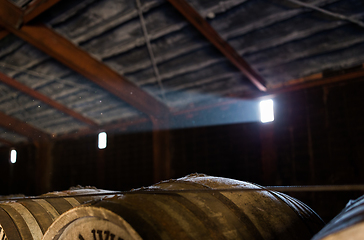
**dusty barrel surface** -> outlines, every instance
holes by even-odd
[[[100,196],[64,197],[68,196],[109,192],[103,190],[88,188],[81,189],[71,190],[59,192],[53,192],[42,195],[44,197],[58,197],[56,198],[32,199],[13,201],[0,201],[0,239],[2,240],[6,239],[11,240],[41,240],[48,227],[63,213],[81,204],[94,200],[103,198]]]
[[[364,195],[354,201],[350,201],[344,209],[333,219],[317,234],[313,238],[313,240],[349,240],[347,239],[354,240],[360,240],[364,238]]]
[[[137,192],[129,193],[105,199],[97,203],[75,208],[65,213],[53,223],[44,236],[44,240],[55,240],[76,239],[85,240],[104,239],[113,240],[146,239],[309,239],[323,227],[323,222],[312,210],[302,203],[283,194],[266,191],[231,192],[175,192],[154,194]],[[213,177],[202,175],[195,175],[160,183],[146,189],[162,189],[169,190],[190,189],[201,190],[214,188],[232,188],[261,189],[261,187],[250,183],[223,178]]]

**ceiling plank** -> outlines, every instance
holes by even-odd
[[[9,77],[2,73],[0,73],[0,82],[2,82],[14,88],[35,98],[60,111],[71,116],[76,119],[77,119],[82,122],[92,126],[97,126],[98,124],[92,120],[83,116],[83,115],[74,111],[46,96],[24,85]]]
[[[32,140],[37,141],[47,140],[51,137],[46,133],[28,124],[17,119],[0,112],[0,126],[4,128],[8,129],[26,137]]]
[[[259,90],[263,91],[267,91],[265,80],[246,62],[229,43],[226,42],[198,12],[184,0],[168,0],[188,21],[197,28],[199,32],[203,34],[218,50],[229,59],[231,63],[237,67]]]
[[[87,53],[51,29],[42,24],[29,25],[25,25],[20,29],[16,29],[4,22],[0,22],[5,27],[14,34],[36,47],[65,65],[89,79],[116,96],[142,112],[154,117],[162,116],[168,114],[169,110],[165,105],[147,93],[142,90],[122,76],[101,62],[95,59]]]

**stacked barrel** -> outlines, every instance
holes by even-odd
[[[62,214],[73,208],[85,203],[92,201],[100,200],[103,196],[83,196],[89,194],[107,193],[108,191],[91,188],[81,188],[79,189],[71,190],[60,192],[54,192],[42,195],[40,199],[27,199],[16,201],[0,201],[0,240],[41,240],[48,227]]]
[[[92,240],[163,239],[298,239],[309,239],[323,227],[323,222],[312,210],[301,202],[284,194],[265,190],[260,186],[245,182],[202,175],[192,175],[184,178],[162,182],[153,186],[110,197],[103,200],[71,209],[59,217],[49,228],[42,239],[47,240],[64,240],[69,239]],[[205,191],[212,189],[224,189],[224,191]],[[233,191],[235,187],[246,191]]]
[[[351,200],[343,210],[322,229],[319,233],[314,236],[313,240],[360,240],[364,238],[364,196],[363,196],[355,200]]]

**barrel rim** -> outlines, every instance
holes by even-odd
[[[59,216],[51,225],[45,233],[42,240],[56,240],[62,235],[63,231],[75,221],[82,218],[92,217],[99,218],[109,221],[117,225],[121,226],[132,235],[141,240],[143,239],[139,235],[129,223],[120,216],[113,212],[107,209],[102,207],[92,206],[86,206],[82,205],[77,207],[73,208]]]

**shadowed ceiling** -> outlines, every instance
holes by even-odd
[[[292,85],[318,83],[334,72],[349,69],[359,76],[363,76],[364,50],[364,2],[360,0],[170,0],[32,0],[0,0],[0,7],[0,105],[0,141],[2,145],[10,145],[47,137],[52,138],[62,137],[81,132],[99,131],[108,127],[135,124],[172,115],[176,115],[229,102],[233,98],[254,98],[281,91]]]

